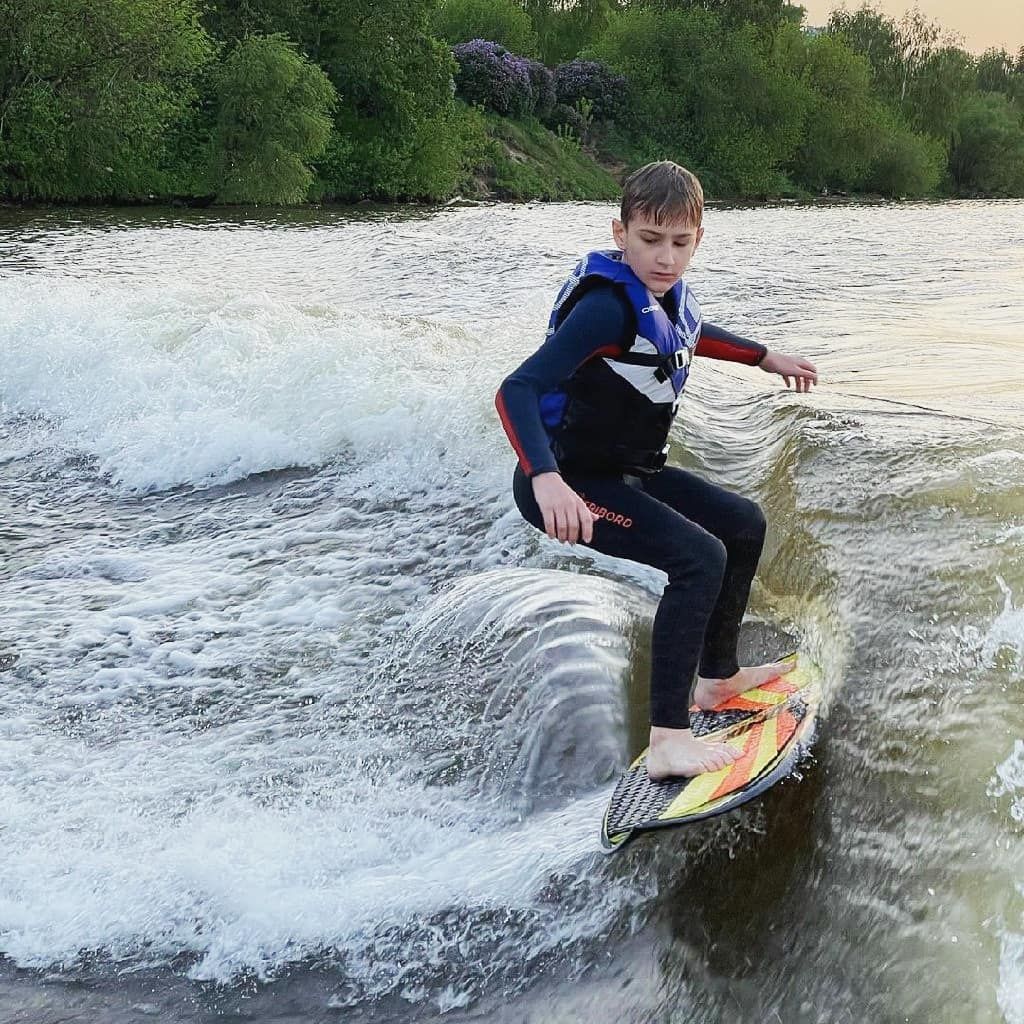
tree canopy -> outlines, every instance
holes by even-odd
[[[897,20],[870,6],[833,12],[824,31],[807,29],[802,6],[777,0],[7,0],[0,22],[0,195],[16,200],[288,202],[375,199],[439,200],[466,189],[492,166],[510,167],[506,141],[517,133],[495,130],[493,116],[524,119],[569,154],[585,150],[622,169],[665,156],[693,166],[712,195],[757,196],[869,191],[890,195],[1024,195],[1024,46],[972,55],[916,9]]]

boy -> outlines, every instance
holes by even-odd
[[[619,220],[611,222],[618,251],[592,252],[579,263],[557,296],[544,344],[503,382],[495,399],[499,416],[519,459],[513,483],[516,504],[527,522],[565,543],[580,541],[602,552],[651,565],[669,574],[653,624],[650,747],[647,763],[651,779],[693,775],[724,767],[737,757],[730,747],[694,738],[689,723],[690,683],[697,676],[691,700],[706,709],[791,669],[789,662],[740,668],[736,659],[737,635],[764,540],[765,522],[759,506],[680,469],[665,466],[668,435],[693,355],[738,361],[778,374],[802,393],[818,381],[815,367],[808,360],[786,356],[703,322],[696,299],[681,279],[702,237],[703,191],[696,176],[673,162],[663,161],[640,168],[625,181]]]

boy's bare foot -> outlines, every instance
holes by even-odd
[[[777,677],[793,670],[796,666],[796,660],[792,659],[758,666],[741,668],[735,675],[724,679],[714,679],[699,677],[693,691],[693,702],[702,710],[709,710],[734,696],[762,685]]]
[[[674,777],[692,777],[708,771],[714,771],[725,767],[736,760],[739,754],[729,746],[719,743],[709,743],[694,737],[690,729],[678,729],[651,727],[650,746],[646,762],[648,774],[652,782]]]

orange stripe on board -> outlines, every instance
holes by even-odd
[[[695,714],[703,710],[708,710],[715,712],[738,710],[749,711],[759,711],[774,704],[781,703],[783,699],[777,699],[773,696],[771,700],[766,701],[749,698],[745,693],[731,698],[709,709],[701,709],[695,704],[691,705],[690,710],[691,714]]]
[[[715,791],[710,795],[709,800],[713,800],[726,795],[734,791],[747,783],[750,777],[750,770],[759,748],[760,737],[764,727],[763,723],[755,726],[747,733],[746,740],[742,754],[731,766],[731,770]]]
[[[713,711],[744,710],[757,711],[766,706],[766,702],[754,700],[744,695],[739,695],[717,705],[712,709]]]
[[[790,711],[783,711],[777,717],[779,734],[778,745],[780,749],[788,742],[795,732],[799,722]]]
[[[788,695],[793,693],[800,689],[799,685],[787,680],[785,676],[779,676],[763,685],[762,689],[770,690],[774,692],[784,693]]]

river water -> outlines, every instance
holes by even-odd
[[[802,397],[756,369],[700,360],[674,434],[673,461],[759,499],[771,526],[742,641],[748,658],[777,653],[795,639],[823,668],[827,705],[812,760],[762,800],[722,819],[637,842],[615,858],[599,853],[599,818],[617,773],[643,741],[649,628],[663,576],[545,540],[517,518],[509,491],[514,459],[492,409],[497,383],[538,343],[555,289],[580,253],[607,243],[612,207],[596,204],[253,214],[162,210],[0,211],[0,1021],[410,1021],[919,1022],[1024,1023],[1024,202],[710,210],[690,280],[712,321],[818,363],[822,386]]]

